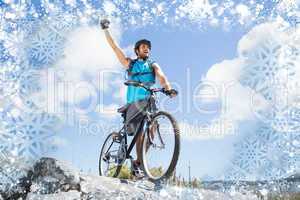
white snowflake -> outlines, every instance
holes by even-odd
[[[43,19],[41,24],[45,25],[54,32],[63,37],[78,24],[78,18],[77,16],[67,12],[54,12],[49,14],[44,21]]]
[[[264,176],[265,178],[270,180],[282,178],[286,176],[289,171],[293,168],[296,162],[295,157],[291,156],[290,155],[286,148],[283,144],[273,143],[275,144],[268,144],[267,149],[267,162],[264,166]]]
[[[292,35],[287,43],[283,45],[282,49],[282,53],[280,55],[279,60],[279,64],[283,65],[288,69],[292,70],[289,75],[294,75],[294,72],[293,70],[296,66],[297,68],[297,63],[299,62],[300,56],[300,49],[299,51],[300,43],[299,45],[300,38],[297,38],[300,36],[295,36],[295,31],[291,33]]]
[[[270,124],[271,127],[277,131],[282,132],[299,132],[300,128],[300,115],[299,92],[298,93],[299,84],[297,82],[293,82],[292,80],[288,80],[285,84],[281,84],[282,87],[274,89],[274,87],[270,86],[265,86],[256,92],[267,94],[265,96],[268,101],[269,99],[269,104],[268,109],[260,110],[253,106],[256,115],[261,121],[265,123]]]
[[[20,87],[20,91],[19,91],[22,95],[23,96],[29,96],[32,94],[41,90],[40,81],[40,76],[41,76],[39,71],[37,70],[28,70],[21,74],[20,79],[19,77]]]
[[[1,51],[0,58],[0,63],[3,63],[9,60],[10,58],[11,60],[11,55],[10,55],[8,50],[5,48],[3,43],[5,42],[1,41],[0,42],[0,53]]]
[[[19,56],[23,54],[24,46],[24,36],[22,32],[18,31],[13,31],[8,34],[4,34],[6,35],[2,38],[4,39],[3,45],[6,50],[11,56],[15,57]]]
[[[259,47],[255,51],[249,52],[244,52],[243,56],[246,58],[247,63],[242,74],[240,78],[241,83],[250,87],[255,90],[260,87],[261,84],[270,83],[269,87],[276,81],[275,77],[280,70],[284,69],[288,71],[288,75],[292,76],[295,72],[295,65],[291,65],[288,60],[284,60],[283,58],[289,59],[289,57],[285,57],[286,49],[283,48],[281,44],[272,39],[267,39],[261,43]]]
[[[276,132],[277,131],[271,128],[266,124],[262,124],[257,130],[257,132],[253,135],[256,135],[264,144],[267,143],[275,143],[282,139],[283,137],[283,135]]]
[[[242,168],[239,166],[239,160],[232,160],[232,163],[225,169],[224,174],[224,178],[225,182],[227,180],[237,181],[242,180],[246,180],[248,172],[244,171],[246,170]]]
[[[44,113],[27,113],[23,111],[15,111],[8,114],[5,123],[5,132],[0,135],[1,149],[6,151],[11,152],[15,155],[23,158],[29,160],[36,159],[41,155],[48,151],[48,147],[47,143],[53,138],[56,128],[58,124],[58,120],[56,117],[43,112]]]
[[[294,132],[292,133],[288,133],[284,135],[285,137],[284,143],[286,150],[286,152],[288,152],[290,156],[291,157],[295,158],[295,164],[296,168],[299,168],[300,166],[300,133],[298,132]]]
[[[72,7],[61,8],[57,1],[43,1],[42,9],[36,12],[35,7],[28,2],[20,7],[13,1],[9,6],[1,7],[0,18],[1,42],[0,49],[2,53],[0,57],[1,62],[0,77],[0,91],[1,97],[7,97],[13,95],[18,91],[22,94],[24,104],[33,111],[37,110],[28,97],[40,89],[37,83],[38,75],[32,74],[27,70],[34,68],[38,69],[51,66],[62,56],[65,34],[79,24],[80,20],[89,22],[96,12],[100,15],[109,14],[130,28],[154,24],[159,19],[166,23],[174,21],[174,25],[183,26],[182,19],[187,19],[191,22],[203,25],[204,19],[219,22],[213,24],[223,24],[226,29],[236,18],[234,10],[237,4],[231,0],[219,2],[217,8],[207,0],[199,1],[192,0],[184,1],[173,1],[169,5],[162,1],[138,1],[138,6],[128,5],[137,1],[127,1],[115,0],[110,2],[106,1],[97,8],[93,7],[89,2],[80,3],[73,0]],[[267,177],[281,176],[291,166],[299,166],[299,137],[290,133],[278,134],[278,130],[284,132],[292,129],[295,134],[299,129],[299,107],[281,107],[276,104],[275,109],[268,111],[267,122],[272,128],[265,127],[253,134],[237,145],[238,154],[233,161],[229,177],[243,179],[260,175]],[[266,84],[269,79],[276,79],[279,72],[283,70],[287,71],[288,77],[293,76],[294,70],[299,60],[299,47],[293,39],[285,44],[279,44],[272,41],[265,41],[257,51],[246,54],[248,65],[242,79],[243,83],[251,87],[263,95],[267,100],[272,101],[276,98],[276,88]],[[1,110],[1,119],[6,123],[6,132],[1,135],[1,149],[11,151],[17,155],[37,155],[46,149],[43,142],[48,141],[44,138],[51,137],[52,127],[56,124],[54,119],[46,113],[22,113],[7,120],[7,112],[8,108],[4,106]],[[264,15],[272,19],[276,14],[276,9],[266,7],[260,4],[245,2],[251,12],[257,10],[261,20],[256,22],[264,22]],[[19,54],[25,38],[28,51],[25,58]],[[287,165],[278,165],[283,161]],[[281,11],[280,15],[288,14]],[[22,59],[29,59],[29,63]],[[173,6],[173,10],[169,9]],[[274,156],[273,152],[277,152]]]
[[[240,143],[236,145],[236,152],[238,152],[235,159],[239,161],[240,162],[235,162],[237,163],[239,168],[243,169],[249,174],[251,174],[256,171],[263,165],[265,160],[266,160],[266,154],[267,150],[263,143],[257,138],[249,136]]]
[[[296,30],[290,28],[284,33],[289,35],[288,39],[280,41],[276,40],[270,36],[270,38],[263,41],[261,43],[256,49],[249,52],[242,52],[242,57],[245,58],[246,62],[247,63],[242,72],[240,79],[240,81],[243,85],[248,86],[257,92],[261,94],[269,101],[273,103],[281,104],[281,102],[273,102],[279,100],[282,95],[289,92],[289,87],[290,81],[294,78],[297,67],[300,59],[299,46],[299,38]]]
[[[30,166],[31,165],[26,164],[22,159],[13,155],[10,152],[2,151],[0,153],[0,183],[1,181],[0,187],[0,191],[6,191],[6,193],[8,193],[15,188],[15,190],[18,186],[20,178],[26,176],[28,170]]]
[[[286,106],[280,109],[279,110],[277,106],[273,106],[271,111],[272,113],[271,117],[268,118],[267,121],[270,125],[271,127],[277,131],[287,133],[294,132],[299,132],[300,128],[300,109],[297,107],[292,107]]]
[[[37,103],[34,95],[39,93],[41,90],[40,77],[41,79],[40,71],[38,70],[24,70],[22,74],[20,75],[18,80],[19,86],[19,88],[17,96],[13,96],[10,98],[14,99],[18,98],[22,103],[21,107],[24,109],[39,110],[39,107],[35,104]]]
[[[38,31],[41,25],[41,20],[38,19],[32,16],[29,16],[25,18],[20,18],[16,20],[16,24],[18,32],[22,32],[23,34],[26,39],[30,37]]]
[[[41,68],[48,67],[52,64],[53,64],[62,56],[64,47],[64,38],[52,30],[47,27],[42,27],[33,37],[30,41],[28,47],[28,57],[33,68]]]
[[[8,97],[16,93],[18,89],[18,76],[19,72],[18,67],[15,63],[11,62],[6,62],[1,66],[0,71],[0,99]]]
[[[244,176],[249,180],[263,179],[267,180],[271,180],[281,178],[285,176],[290,172],[297,169],[297,163],[299,163],[299,157],[297,156],[297,152],[295,152],[295,145],[299,145],[295,141],[300,138],[295,139],[291,137],[287,137],[284,133],[276,131],[273,128],[263,124],[255,132],[250,134],[244,139],[239,143],[235,145],[236,149],[235,151],[235,155],[231,163],[231,165],[243,172],[246,172]],[[233,172],[239,176],[238,172]],[[231,176],[235,175],[231,173]],[[236,177],[239,179],[242,177]]]

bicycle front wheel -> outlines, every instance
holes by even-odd
[[[178,125],[176,121],[171,114],[161,111],[156,114],[152,118],[151,122],[146,129],[147,130],[143,136],[142,146],[140,154],[142,161],[142,166],[144,171],[148,177],[150,181],[154,182],[169,178],[172,174],[176,166],[179,157],[180,147],[180,133]]]

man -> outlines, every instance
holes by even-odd
[[[107,41],[115,53],[117,57],[120,62],[129,73],[130,80],[135,81],[141,82],[146,85],[150,86],[154,84],[157,77],[161,85],[169,96],[173,97],[177,95],[177,91],[171,88],[171,86],[159,65],[155,62],[154,62],[149,58],[151,47],[151,42],[145,39],[139,40],[135,45],[134,50],[137,57],[136,59],[133,59],[126,57],[122,50],[118,46],[115,42],[110,34],[109,29],[108,31],[110,22],[106,19],[100,21],[101,27],[104,31]],[[129,85],[127,89],[127,105],[128,109],[131,109],[130,105],[134,105],[136,103],[146,99],[149,97],[149,92],[143,88]],[[137,152],[137,159],[133,163],[133,175],[137,176],[141,175],[140,165],[141,161]],[[142,147],[142,137],[138,137],[136,145],[136,151],[139,152]],[[126,112],[131,112],[127,110]]]

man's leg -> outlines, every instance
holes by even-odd
[[[143,141],[144,133],[139,133],[139,135],[136,142],[136,149],[137,159],[133,161],[134,175],[137,176],[141,175],[142,178],[143,176],[144,175],[139,173],[141,172],[138,170],[142,169],[140,167],[142,161],[139,152],[143,151],[142,150],[143,145]],[[155,134],[155,133],[157,130],[157,122],[154,122],[150,128],[150,136],[153,141]],[[146,151],[148,151],[150,144],[145,148],[147,148]]]
[[[142,151],[142,147],[143,143],[142,145],[143,139],[143,133],[140,133],[140,134],[137,139],[136,146],[136,151],[137,157],[136,161],[137,163],[141,163],[141,159],[139,153],[137,153]],[[154,122],[150,128],[150,136],[153,141],[155,134],[155,133],[157,129],[157,122]],[[148,151],[149,147],[147,144],[147,150],[145,151]]]
[[[139,153],[137,153],[142,151],[142,141],[143,137],[142,134],[144,133],[140,133],[137,139],[136,144],[136,151],[137,157],[136,161],[139,165],[141,162],[140,154]]]
[[[136,149],[137,159],[133,161],[133,167],[132,165],[133,169],[133,171],[132,172],[135,177],[140,177],[140,178],[144,177],[144,175],[142,171],[141,170],[141,160],[140,156],[138,152],[140,152],[142,149],[142,136],[140,133],[139,135],[136,142]]]

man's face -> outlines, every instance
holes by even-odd
[[[149,46],[145,44],[141,44],[139,47],[138,52],[137,50],[138,56],[138,57],[143,58],[148,57],[150,53],[150,51]]]

